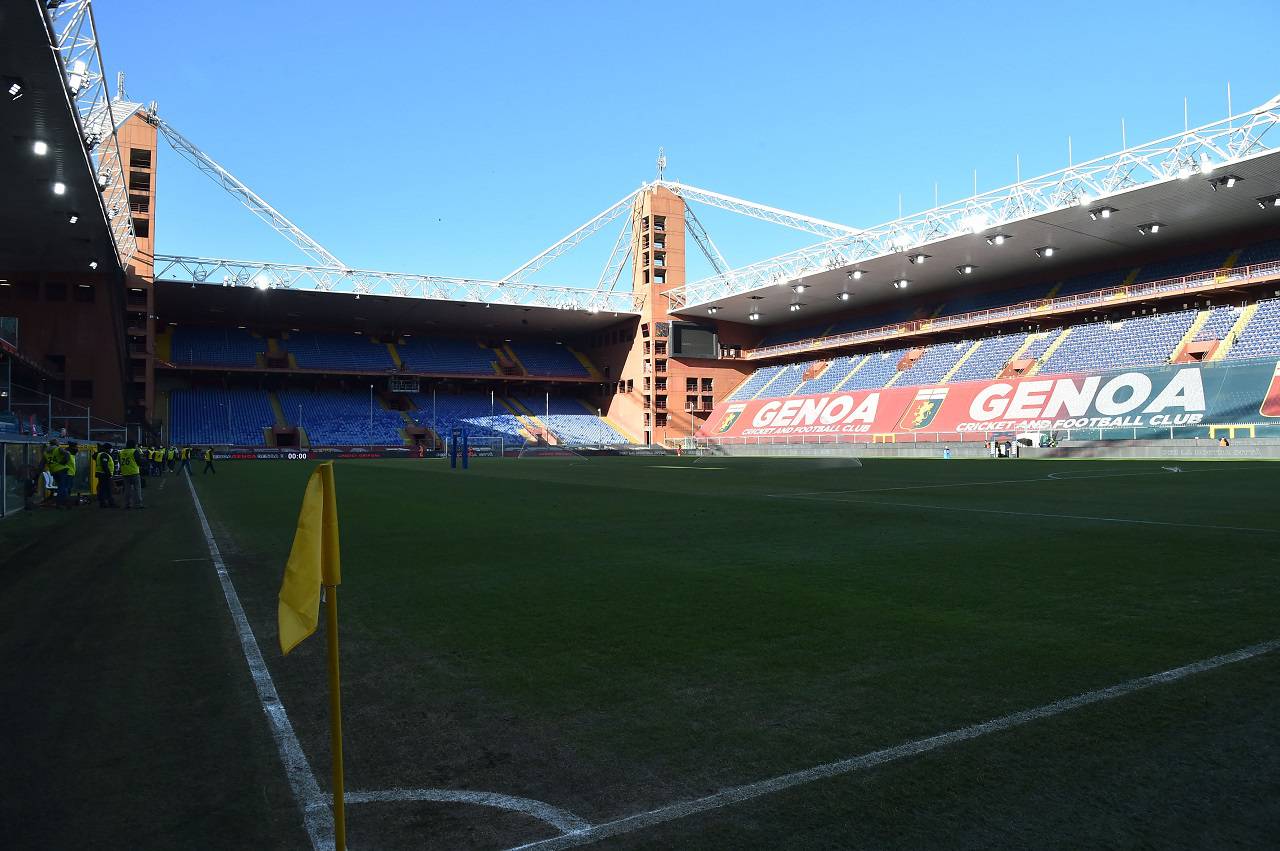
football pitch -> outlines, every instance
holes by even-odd
[[[348,835],[352,849],[929,848],[1270,847],[1280,832],[1280,525],[1276,513],[1280,465],[1263,462],[838,460],[644,457],[576,459],[475,459],[465,473],[438,460],[336,462],[343,559],[341,617]],[[0,609],[0,650],[13,661],[0,698],[25,704],[7,734],[17,759],[37,763],[26,778],[7,777],[3,824],[21,847],[55,847],[106,835],[105,847],[309,847],[326,835],[329,754],[323,630],[285,659],[276,644],[276,597],[310,463],[222,463],[217,475],[148,483],[148,513],[41,514],[0,523],[0,543],[17,555]],[[245,626],[266,662],[254,680],[245,648]],[[102,639],[106,626],[139,637]]]

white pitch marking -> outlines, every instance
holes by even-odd
[[[944,733],[911,741],[889,748],[744,785],[729,788],[705,797],[677,803],[592,826],[579,832],[517,846],[507,851],[530,849],[551,851],[593,843],[609,837],[636,831],[699,813],[758,798],[811,782],[867,769],[994,733],[1001,732],[1097,703],[1112,700],[1155,686],[1172,682],[1272,652],[1280,648],[1280,638],[1172,669]]]
[[[499,808],[526,814],[549,824],[564,833],[574,833],[590,828],[590,823],[573,813],[538,800],[489,792],[430,788],[416,789],[397,788],[377,791],[347,791],[343,797],[347,804],[384,803],[424,801],[465,803]]]
[[[689,466],[677,465],[647,465],[651,468],[660,469],[694,470],[723,470],[723,467],[699,466],[687,465]]]
[[[1197,528],[1224,531],[1251,532],[1269,534],[1280,534],[1280,529],[1232,526],[1098,516],[1034,512],[966,507],[893,502],[874,500],[836,499],[825,499],[801,496],[796,498],[814,501],[826,501],[842,503],[917,509],[931,511],[946,511],[1074,520],[1081,520],[1125,524],[1166,526],[1182,528]]]
[[[180,563],[202,561],[210,561],[209,557],[196,557],[192,558],[171,559],[171,563]]]
[[[326,851],[335,847],[333,819],[328,797],[320,789],[282,703],[213,535],[192,480],[188,475],[187,481],[198,518],[246,659],[263,711],[267,718],[294,797],[303,813],[304,825],[314,851]]]

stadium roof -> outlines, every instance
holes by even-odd
[[[717,318],[741,321],[757,310],[761,326],[793,321],[801,316],[841,311],[959,287],[997,287],[1032,277],[1069,276],[1082,267],[1097,266],[1136,254],[1210,240],[1232,232],[1280,227],[1280,209],[1258,203],[1280,192],[1280,153],[1271,148],[1280,142],[1280,101],[1278,97],[1250,112],[1036,178],[687,284],[672,292],[674,312],[697,318],[715,306]],[[905,293],[892,284],[909,280]],[[799,315],[788,307],[795,302],[803,305]],[[843,290],[851,295],[847,301],[837,300]],[[1053,247],[1052,257],[1038,250]]]
[[[491,336],[570,337],[596,332],[634,314],[563,309],[510,304],[431,300],[364,293],[361,297],[304,289],[258,289],[254,287],[225,287],[156,280],[156,303],[161,306],[160,321],[187,324],[244,325],[251,328],[287,330],[294,326],[317,330],[359,330],[371,334],[414,332],[469,333],[481,337]]]
[[[116,254],[93,168],[80,135],[77,112],[73,108],[39,3],[10,3],[0,11],[0,124],[5,132],[0,135],[0,174],[4,175],[3,190],[4,203],[0,205],[0,270],[89,271],[91,261],[106,268],[113,264]],[[34,152],[37,141],[47,146],[43,156]],[[55,184],[62,184],[62,194],[55,193]]]

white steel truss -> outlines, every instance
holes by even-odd
[[[660,180],[651,185],[665,188],[686,201],[693,201],[749,217],[830,238],[844,237],[861,233],[859,229],[797,213],[771,207],[672,181]]]
[[[725,274],[731,268],[692,209],[686,205],[685,214],[686,232],[691,235],[716,274]]]
[[[1038,177],[796,250],[734,270],[719,273],[670,291],[671,309],[694,306],[882,256],[886,256],[959,235],[975,233],[1023,219],[1072,207],[1093,204],[1127,189],[1209,173],[1237,161],[1277,150],[1280,133],[1280,97],[1253,110]]]
[[[615,291],[623,271],[633,254],[635,235],[635,220],[639,195],[633,198],[631,214],[624,219],[614,246],[597,282],[596,291]]]
[[[196,284],[255,288],[260,290],[299,289],[346,294],[414,298],[602,312],[631,313],[639,311],[641,306],[629,292],[613,293],[590,289],[365,270],[309,265],[167,255],[155,255],[155,279]]]
[[[122,267],[132,258],[137,249],[119,144],[90,0],[63,0],[57,3],[29,0],[48,12],[46,21],[52,46],[62,74],[66,94],[76,116],[88,164],[98,183],[100,203],[109,226],[117,256]]]
[[[502,278],[502,283],[522,283],[528,277],[546,266],[578,245],[624,213],[633,209],[634,202],[644,189],[642,188],[629,194],[543,251]]]
[[[269,225],[291,243],[321,265],[340,269],[345,267],[340,260],[221,165],[154,112],[149,112],[146,117],[167,139],[174,150],[243,204],[251,212]]]

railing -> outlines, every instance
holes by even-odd
[[[1138,284],[1120,286],[1054,298],[1038,299],[1007,306],[930,319],[913,320],[880,327],[746,350],[743,359],[756,360],[791,354],[831,349],[860,343],[879,342],[911,335],[984,325],[1000,321],[1084,309],[1104,302],[1123,303],[1148,297],[1202,292],[1234,285],[1280,277],[1280,259],[1237,268],[1204,270],[1191,275]]]
[[[697,442],[713,446],[824,445],[863,445],[983,443],[996,439],[1015,439],[1015,430],[998,430],[962,432],[899,432],[852,434],[798,435],[743,437],[696,437]],[[1280,427],[1275,423],[1246,423],[1200,424],[1195,426],[1098,428],[1016,431],[1016,435],[1044,434],[1052,437],[1055,442],[1157,439],[1183,439],[1203,441],[1207,446],[1222,435],[1234,440],[1240,437],[1280,436]]]

